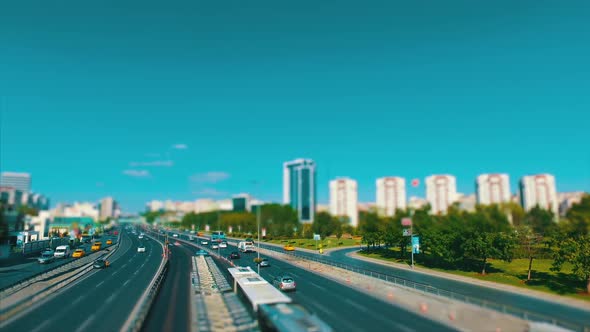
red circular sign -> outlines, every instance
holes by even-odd
[[[420,183],[420,180],[418,179],[413,179],[411,182],[411,183],[413,187],[417,187]]]

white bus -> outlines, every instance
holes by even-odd
[[[229,268],[228,270],[231,276],[231,281],[233,285],[234,292],[245,297],[245,298],[252,307],[253,311],[257,311],[259,305],[263,304],[282,303],[288,303],[292,302],[291,298],[280,291],[260,276],[249,267],[236,267],[234,268]]]
[[[231,276],[231,280],[235,292],[244,297],[251,306],[253,310],[256,314],[259,327],[262,332],[297,332],[302,331],[325,332],[333,332],[331,327],[317,316],[309,312],[300,305],[293,303],[291,298],[287,296],[269,283],[255,272],[249,267],[237,267],[228,269]]]

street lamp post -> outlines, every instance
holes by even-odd
[[[260,274],[260,215],[261,205],[259,204],[257,208],[257,223],[258,233],[257,231],[258,237],[258,241],[257,245],[258,245],[257,255],[257,259],[258,265],[257,263],[258,274]]]

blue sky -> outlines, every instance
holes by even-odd
[[[320,202],[328,202],[328,180],[339,175],[358,179],[360,201],[374,201],[376,177],[391,175],[422,179],[432,173],[456,174],[459,192],[473,193],[475,175],[485,172],[507,172],[514,190],[521,175],[545,172],[555,174],[559,191],[590,190],[590,33],[588,1],[366,1],[332,1],[155,1],[45,2],[20,1],[2,4],[0,10],[0,170],[31,172],[34,190],[50,195],[52,202],[98,199],[111,194],[120,201],[126,211],[138,211],[150,199],[188,200],[204,197],[222,198],[245,191],[267,200],[281,201],[282,162],[300,157],[313,158],[318,164],[318,192]],[[409,190],[409,195],[423,196],[423,187]]]

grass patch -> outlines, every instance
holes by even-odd
[[[415,261],[415,265],[438,271],[462,276],[476,279],[500,283],[533,290],[584,300],[590,302],[590,296],[585,293],[585,283],[571,275],[571,265],[565,263],[560,272],[554,272],[550,270],[552,263],[552,259],[535,259],[533,262],[531,280],[527,282],[527,276],[529,259],[515,259],[510,263],[499,260],[489,259],[486,271],[486,275],[482,275],[479,271],[435,267],[429,266]],[[409,264],[410,260],[409,251],[405,259],[399,258],[399,248],[385,249],[381,248],[362,252],[360,254],[367,257],[405,264]]]

